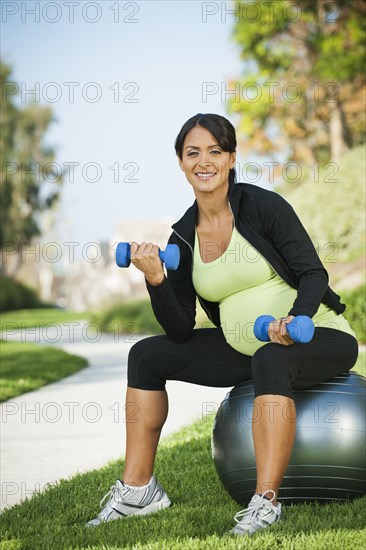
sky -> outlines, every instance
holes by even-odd
[[[229,79],[238,78],[242,71],[239,49],[232,40],[233,18],[227,11],[232,3],[189,1],[107,1],[92,2],[91,1],[30,2],[2,1],[1,56],[13,69],[11,80],[19,84],[19,104],[33,99],[43,105],[51,105],[56,119],[46,134],[45,143],[55,148],[57,165],[62,169],[73,167],[66,176],[55,216],[56,222],[55,234],[58,239],[82,242],[109,240],[120,222],[130,220],[179,219],[194,200],[193,191],[179,167],[174,148],[175,138],[185,121],[198,112],[212,112],[226,116],[235,126],[235,118],[227,115],[225,91]],[[241,166],[251,159],[241,159],[239,154],[238,161]]]

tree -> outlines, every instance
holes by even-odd
[[[244,65],[244,75],[239,79],[240,100],[231,97],[228,106],[229,113],[240,113],[239,134],[243,134],[246,149],[266,156],[286,151],[287,159],[303,164],[317,162],[337,161],[344,151],[365,141],[365,99],[366,81],[364,67],[366,31],[366,2],[362,0],[337,0],[317,2],[313,0],[298,0],[294,3],[278,1],[268,2],[261,0],[235,2],[236,20],[233,31],[233,38],[239,44]],[[255,8],[257,16],[253,17]]]
[[[18,87],[11,79],[11,68],[0,61],[0,77],[2,98],[1,105],[1,125],[0,148],[1,166],[0,189],[1,210],[0,227],[1,275],[13,276],[19,268],[22,248],[29,244],[33,238],[40,234],[40,214],[54,205],[58,197],[64,174],[54,161],[55,157],[54,149],[44,144],[44,137],[50,125],[54,120],[51,107],[39,105],[35,102],[27,104],[22,108],[15,104]],[[13,262],[11,268],[6,256],[17,253],[18,262]]]

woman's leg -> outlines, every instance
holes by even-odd
[[[271,343],[264,346],[255,353],[252,360],[252,368],[256,394],[255,403],[259,411],[259,420],[253,423],[253,437],[256,457],[257,475],[256,493],[262,493],[268,489],[272,489],[277,497],[272,503],[276,504],[278,491],[289,462],[295,436],[296,422],[296,410],[291,389],[310,387],[349,370],[357,362],[358,346],[356,339],[341,331],[324,328],[316,328],[313,340],[307,344],[294,344],[287,346]]]
[[[255,402],[256,409],[261,411],[259,419],[252,424],[252,429],[256,460],[257,478],[255,493],[261,494],[270,489],[274,491],[276,496],[272,503],[276,506],[278,491],[289,462],[296,432],[296,408],[293,400],[285,396],[277,395],[264,395],[256,397]],[[286,415],[282,414],[286,409]]]
[[[168,411],[168,398],[166,390],[151,391],[132,388],[128,387],[126,397],[126,452],[125,467],[123,477],[123,481],[129,485],[141,486],[147,484],[153,473],[154,462],[158,443],[161,431],[167,417]]]
[[[236,351],[225,341],[221,329],[194,329],[191,339],[182,344],[176,344],[163,335],[149,337],[139,341],[131,348],[128,359],[128,385],[126,399],[126,457],[123,481],[129,485],[141,486],[147,483],[152,476],[156,452],[160,434],[168,414],[168,397],[165,388],[166,380],[178,380],[207,386],[222,387],[230,387],[251,378],[251,358]]]

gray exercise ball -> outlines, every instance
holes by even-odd
[[[296,406],[297,424],[295,441],[289,464],[279,491],[279,498],[286,503],[294,503],[316,500],[320,502],[343,501],[356,498],[366,494],[366,378],[354,372],[350,372],[333,378],[308,389],[293,391]],[[256,418],[260,412],[258,407],[254,407],[254,389],[252,380],[237,385],[225,397],[219,408],[215,418],[211,441],[213,460],[219,477],[224,487],[233,499],[240,504],[247,504],[255,491],[256,479],[256,470],[254,448],[252,437],[252,417]]]

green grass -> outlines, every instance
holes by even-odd
[[[292,550],[349,549],[363,546],[366,539],[365,521],[366,507],[366,497],[347,503],[335,503],[323,505],[309,503],[285,507],[284,520],[266,532],[259,533],[249,539],[227,539],[225,532],[234,525],[233,517],[240,508],[223,489],[216,473],[211,456],[210,438],[213,418],[200,420],[163,440],[158,449],[155,472],[162,485],[166,487],[172,503],[170,508],[148,517],[133,517],[105,524],[95,529],[85,529],[84,524],[99,512],[99,501],[122,472],[123,461],[112,462],[102,469],[78,475],[69,480],[62,480],[31,499],[4,511],[0,517],[3,549],[21,549],[54,550],[73,549],[108,550],[125,548],[132,549],[216,549],[227,548],[274,549],[278,548]]]
[[[54,382],[76,372],[87,365],[87,361],[83,358],[69,354],[57,348],[28,343],[10,342],[2,342],[0,343],[1,351],[1,368],[0,401],[2,401],[18,396],[28,391],[34,390],[51,382]]]
[[[2,313],[1,314],[1,323],[0,330],[26,329],[38,326],[45,326],[51,323],[60,323],[80,320],[89,318],[90,314],[86,312],[82,313],[74,312],[53,308],[42,308],[38,309],[24,309]]]
[[[84,524],[98,513],[100,500],[123,470],[123,461],[112,462],[102,469],[77,475],[70,479],[61,481],[29,499],[3,512],[0,518],[0,550],[115,550],[123,548],[129,549],[154,550],[248,549],[319,550],[344,550],[364,547],[366,543],[366,497],[347,503],[335,503],[323,505],[309,503],[284,507],[284,520],[267,531],[261,532],[250,538],[240,539],[226,538],[226,531],[234,525],[233,517],[240,508],[228,495],[220,484],[212,461],[210,442],[213,418],[206,418],[180,430],[160,443],[155,468],[156,475],[168,492],[173,504],[170,508],[148,517],[133,517],[103,525],[95,529],[85,529]],[[28,344],[11,342],[2,345],[4,356],[8,358],[8,372],[10,376],[16,369],[19,357],[25,354],[19,364],[28,364],[30,355],[34,360],[36,369],[48,352],[58,354],[50,374],[52,375],[68,355],[59,350]],[[365,374],[365,353],[361,353],[354,370]],[[51,365],[49,356],[43,365]],[[12,366],[11,361],[12,354],[16,359]]]

